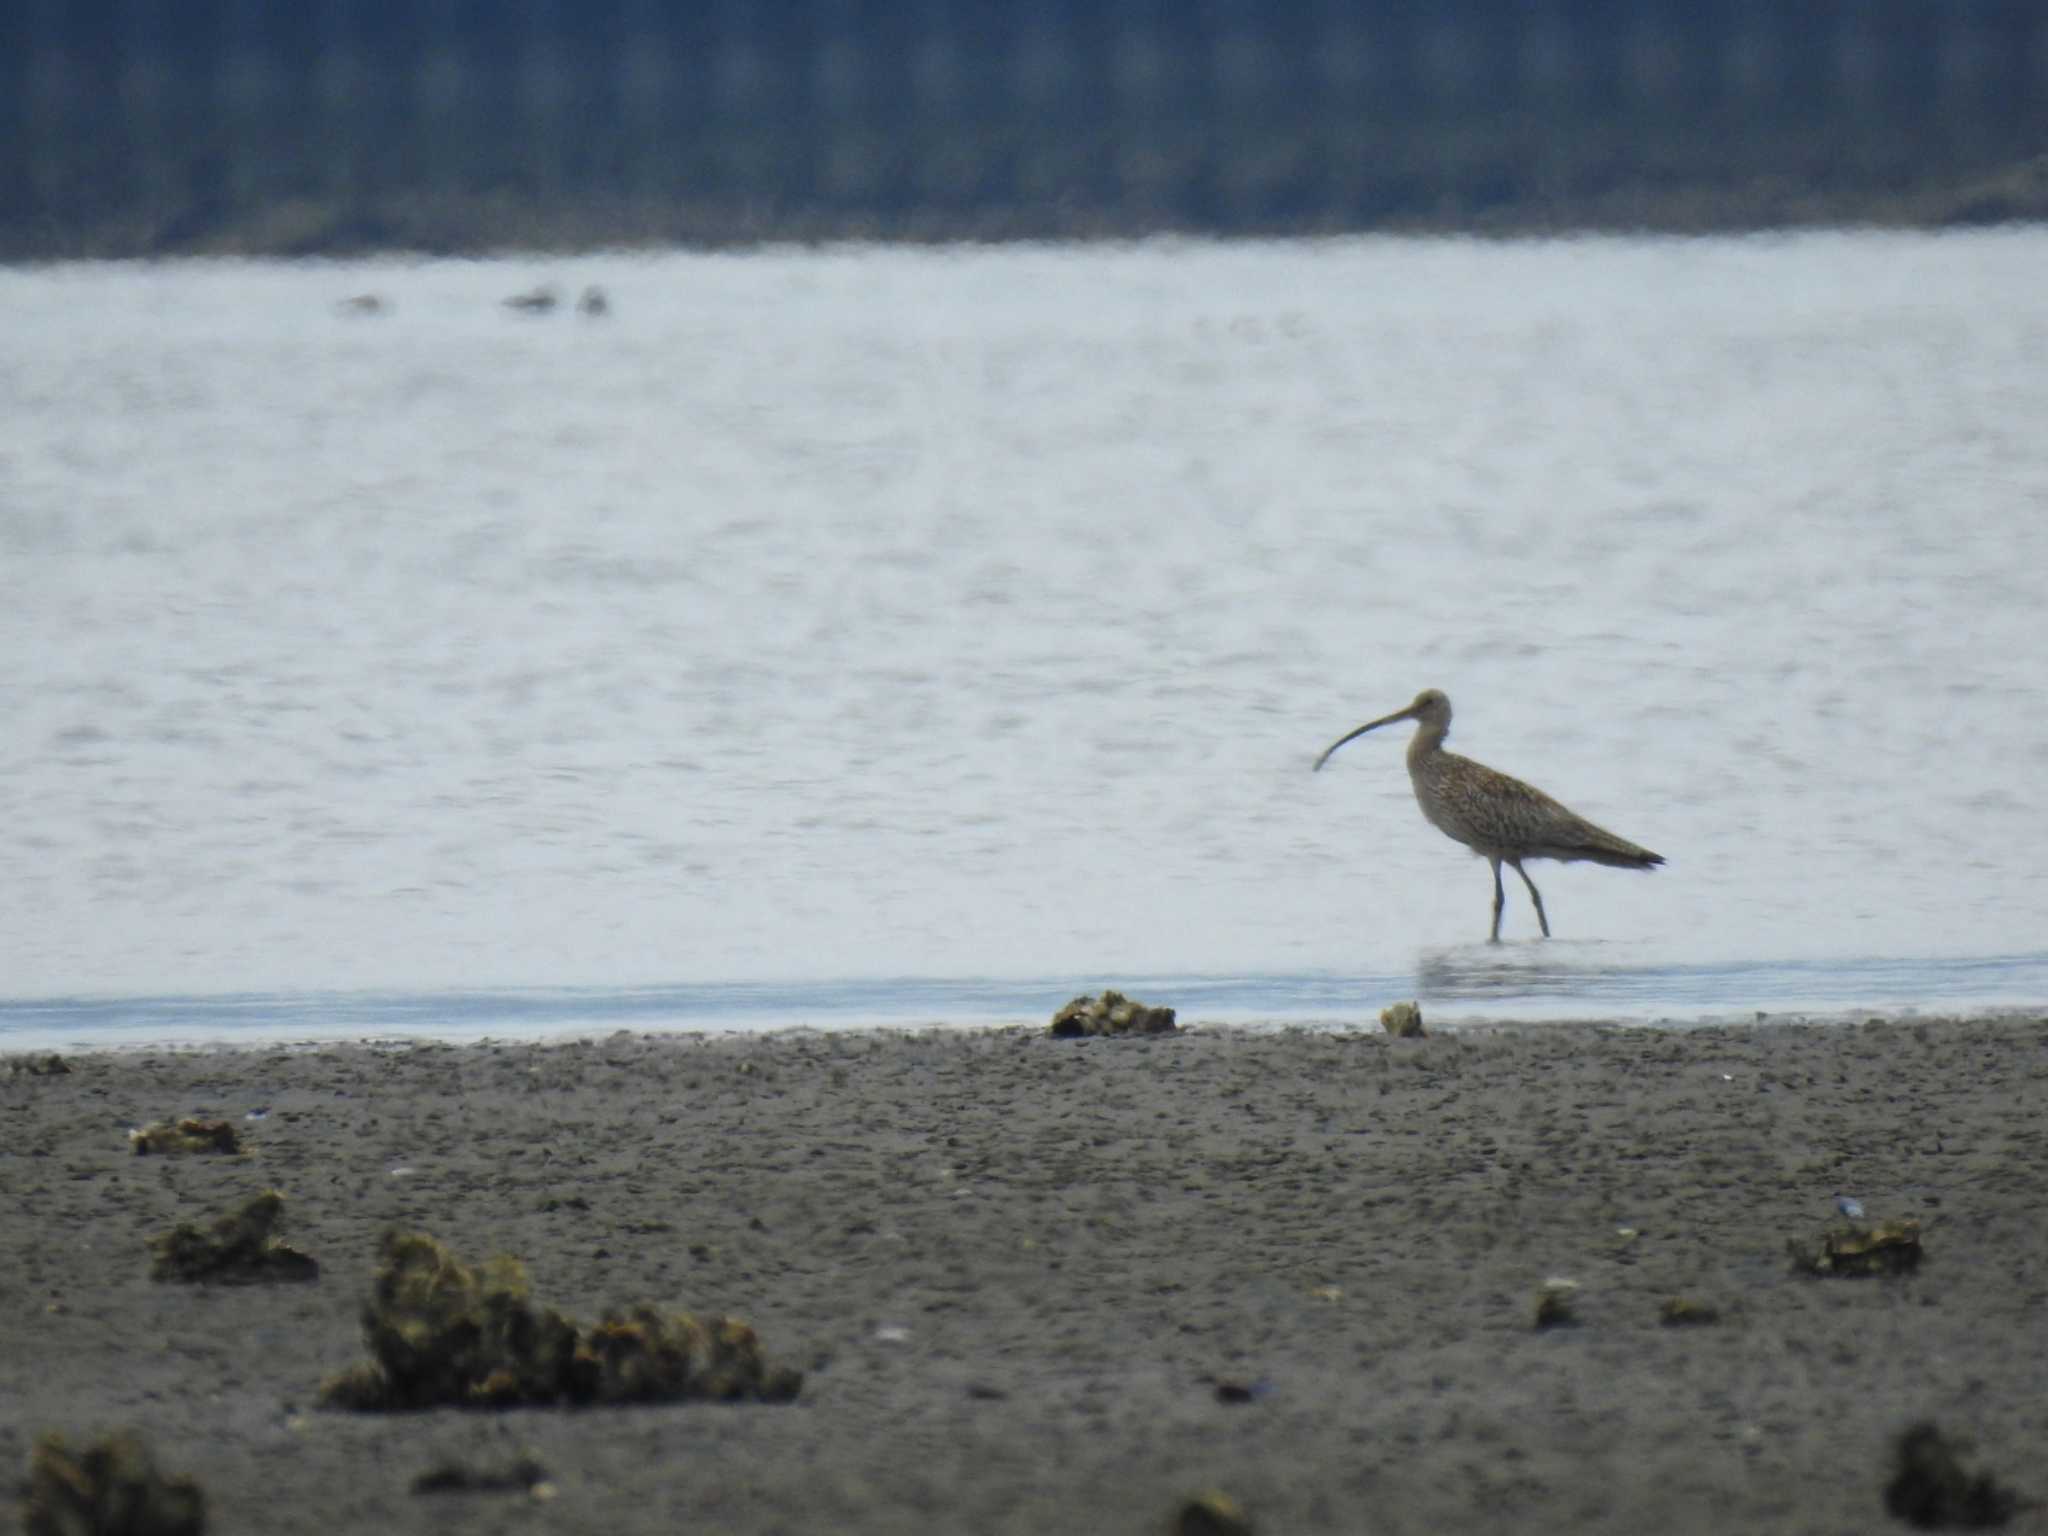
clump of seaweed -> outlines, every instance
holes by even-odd
[[[1054,1015],[1048,1031],[1054,1036],[1067,1037],[1130,1034],[1151,1035],[1177,1032],[1175,1009],[1167,1007],[1152,1007],[1127,998],[1115,990],[1105,990],[1099,997],[1079,996],[1062,1006]]]
[[[284,1198],[280,1192],[267,1189],[216,1219],[207,1230],[185,1222],[148,1240],[154,1256],[150,1278],[161,1281],[244,1283],[268,1281],[310,1281],[318,1278],[319,1266],[315,1260],[271,1235],[283,1210]]]
[[[1381,1011],[1380,1021],[1385,1032],[1398,1038],[1420,1038],[1425,1036],[1422,1014],[1418,1004],[1412,1001],[1394,1003]]]
[[[383,1260],[361,1319],[372,1359],[329,1379],[321,1393],[329,1405],[361,1411],[402,1410],[443,1405],[495,1408],[556,1403],[610,1404],[694,1399],[788,1401],[801,1391],[801,1374],[767,1364],[754,1329],[739,1319],[664,1312],[644,1305],[609,1314],[587,1331],[557,1310],[532,1305],[523,1264],[501,1255],[474,1269],[426,1234],[394,1232],[384,1238]]]
[[[1933,1423],[1923,1422],[1904,1430],[1895,1447],[1896,1472],[1884,1491],[1887,1510],[1894,1516],[1922,1529],[1956,1528],[1985,1529],[2006,1525],[2020,1505],[2018,1497],[1985,1472],[1969,1473],[1959,1457],[1969,1447],[1949,1440]]]
[[[10,1075],[46,1076],[67,1075],[73,1070],[61,1056],[54,1053],[9,1057],[8,1068]]]
[[[59,1434],[40,1436],[31,1453],[28,1496],[21,1515],[26,1536],[204,1536],[205,1503],[202,1491],[189,1477],[160,1475],[148,1450],[131,1431],[108,1436],[80,1453],[73,1453]]]
[[[1831,1225],[1815,1241],[1787,1240],[1794,1270],[1820,1276],[1860,1276],[1911,1273],[1922,1260],[1919,1221],[1909,1218],[1872,1223],[1846,1222]]]
[[[1170,1536],[1252,1536],[1253,1524],[1241,1505],[1229,1495],[1219,1490],[1208,1490],[1185,1501],[1178,1509],[1169,1527]]]
[[[1704,1326],[1719,1323],[1721,1315],[1720,1310],[1712,1304],[1682,1295],[1676,1295],[1665,1299],[1660,1309],[1660,1320],[1664,1326]]]
[[[157,1122],[130,1132],[130,1139],[136,1154],[213,1152],[231,1154],[240,1151],[239,1137],[233,1125],[227,1121],[186,1118],[174,1122]]]

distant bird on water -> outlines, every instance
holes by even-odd
[[[1650,869],[1665,862],[1661,856],[1613,834],[1575,814],[1540,790],[1470,759],[1442,750],[1452,719],[1452,704],[1445,693],[1433,688],[1420,692],[1409,706],[1354,729],[1327,748],[1313,765],[1318,771],[1336,750],[1364,733],[1390,723],[1412,719],[1419,725],[1407,751],[1407,766],[1420,808],[1432,825],[1487,859],[1493,873],[1494,897],[1490,942],[1498,942],[1505,897],[1501,876],[1503,862],[1514,868],[1532,896],[1544,937],[1551,936],[1541,896],[1523,867],[1524,860],[1588,861],[1621,868]]]

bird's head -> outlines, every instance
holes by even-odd
[[[1424,690],[1406,707],[1357,727],[1327,748],[1314,765],[1317,770],[1341,747],[1357,737],[1381,726],[1404,720],[1414,720],[1422,727],[1440,736],[1448,731],[1453,709],[1448,696],[1440,689],[1430,688]]]

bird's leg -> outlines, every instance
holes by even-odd
[[[1504,907],[1505,896],[1501,878],[1501,860],[1497,858],[1489,858],[1495,887],[1493,908],[1492,925],[1489,939],[1489,943],[1498,943],[1500,925]]]
[[[1540,894],[1519,860],[1513,860],[1513,866],[1522,879],[1532,898],[1538,915],[1543,937],[1549,937],[1550,933]],[[1498,871],[1495,877],[1498,881]]]

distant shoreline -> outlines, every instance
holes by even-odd
[[[1121,241],[1174,236],[1224,240],[1383,235],[1516,239],[1598,234],[1697,236],[1840,227],[1928,231],[2048,221],[2048,154],[1975,176],[1888,187],[1817,188],[1770,177],[1719,186],[1634,182],[1594,192],[1473,202],[1447,198],[1434,208],[1389,209],[1379,214],[1217,222],[1193,220],[1154,208],[1076,203],[882,211],[789,207],[739,200],[701,202],[591,194],[588,198],[532,200],[504,195],[373,195],[350,199],[290,198],[239,208],[175,204],[111,213],[89,223],[31,219],[0,230],[0,264],[190,257],[338,259],[410,254],[445,257],[675,249],[739,250],[771,244],[885,243],[917,245],[1000,242]]]

